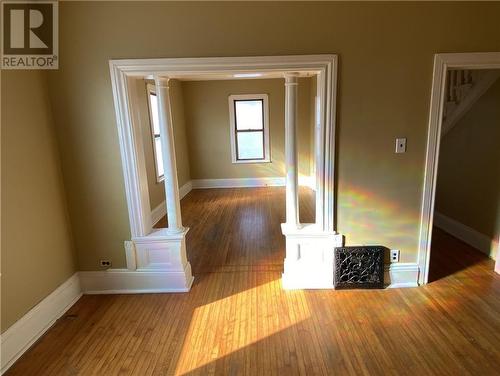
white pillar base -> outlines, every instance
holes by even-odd
[[[186,252],[186,244],[185,237],[189,229],[187,228],[182,231],[174,234],[167,229],[159,229],[147,236],[133,239],[136,269],[139,272],[161,272],[164,277],[162,289],[177,291],[189,291],[193,280],[190,263],[187,261]]]
[[[343,238],[341,234],[319,230],[315,224],[301,224],[299,228],[294,227],[286,224],[282,224],[282,231],[286,238],[286,257],[284,263],[284,272],[282,276],[282,284],[284,289],[330,289],[334,288],[334,248],[343,245]]]

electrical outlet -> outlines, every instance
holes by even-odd
[[[110,260],[100,260],[100,265],[101,267],[110,268],[112,264]]]
[[[391,250],[390,253],[390,258],[391,262],[395,262],[395,263],[399,262],[400,255],[400,251],[398,250]]]
[[[396,143],[395,148],[395,153],[405,153],[406,151],[406,138],[396,138],[395,143]]]

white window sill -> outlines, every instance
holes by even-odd
[[[267,163],[271,163],[271,160],[265,159],[267,160],[262,160],[258,159],[260,160],[233,160],[232,163],[235,164],[254,164]]]

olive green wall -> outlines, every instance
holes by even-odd
[[[154,85],[154,81],[139,79],[136,86],[138,91],[138,99],[142,140],[144,149],[149,196],[151,209],[153,209],[165,201],[165,194],[163,182],[157,182],[156,175],[152,136],[150,122],[150,118],[146,86],[148,82]],[[184,109],[182,89],[182,83],[177,80],[169,80],[169,87],[174,134],[176,159],[179,185],[181,187],[191,180],[189,162],[184,115]]]
[[[205,2],[60,2],[60,69],[50,73],[50,90],[63,160],[63,169],[76,245],[82,270],[96,269],[100,255],[112,259],[114,267],[125,267],[123,240],[130,239],[130,234],[108,63],[109,59],[124,58],[238,56],[337,53],[340,60],[337,121],[337,229],[346,235],[348,244],[381,244],[400,249],[402,262],[416,262],[433,55],[439,52],[495,51],[500,48],[500,3],[436,2],[367,3],[355,2],[260,2],[256,3],[234,2],[209,3]],[[407,154],[394,154],[394,139],[399,136],[408,137]]]
[[[497,80],[463,117],[450,132],[441,139],[438,176],[436,191],[436,210],[445,215],[476,230],[492,239],[497,239],[500,233],[500,80]]]
[[[2,71],[1,96],[1,161],[2,165],[1,194],[2,207],[1,240],[1,331],[3,332],[72,275],[76,272],[76,259],[71,234],[61,170],[60,157],[55,138],[53,119],[48,98],[46,73],[42,71]]]
[[[183,89],[187,127],[191,172],[192,179],[217,179],[263,177],[281,177],[285,176],[284,159],[284,111],[285,107],[284,88],[284,79],[259,79],[247,80],[195,81],[183,81]],[[228,97],[233,94],[268,94],[269,108],[269,123],[271,163],[233,164],[231,155],[229,105]],[[299,154],[299,174],[309,177],[310,169],[310,138],[311,134],[310,111],[310,78],[300,78],[298,89],[298,120]]]

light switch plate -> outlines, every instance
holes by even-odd
[[[396,153],[405,153],[406,151],[406,143],[407,139],[405,138],[396,138],[395,154]]]

